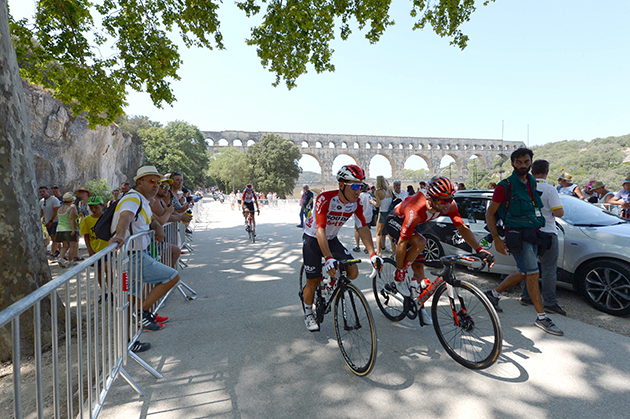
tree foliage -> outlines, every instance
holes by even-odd
[[[52,91],[55,97],[70,105],[75,116],[83,113],[92,126],[99,124],[107,125],[123,114],[128,89],[148,93],[156,107],[176,101],[169,81],[180,79],[178,72],[181,60],[177,47],[169,36],[175,29],[187,47],[224,48],[218,13],[220,2],[211,0],[146,0],[142,1],[104,0],[94,3],[88,0],[47,0],[37,2],[34,21],[10,19],[10,29],[14,39],[21,76]],[[297,78],[308,71],[308,65],[312,65],[317,72],[334,71],[331,43],[338,28],[340,38],[346,41],[352,32],[351,25],[356,24],[371,44],[377,42],[388,26],[395,24],[389,15],[390,0],[367,0],[358,2],[346,0],[243,0],[236,3],[249,18],[262,13],[260,25],[253,27],[247,43],[254,46],[263,66],[276,75],[275,86],[284,81],[289,89],[295,87]],[[476,9],[476,0],[412,0],[411,15],[418,19],[412,29],[424,29],[428,24],[439,36],[451,38],[451,43],[462,49],[466,47],[469,38],[459,29]],[[495,0],[484,0],[483,5]],[[267,8],[261,13],[263,3]]]
[[[138,134],[143,142],[147,158],[147,164],[155,166],[162,174],[178,171],[182,172],[188,186],[194,186],[198,187],[207,186],[208,181],[206,174],[209,162],[209,158],[205,140],[202,134],[196,126],[182,121],[171,122],[164,128],[153,126],[138,130]]]
[[[248,177],[249,171],[247,160],[244,152],[234,147],[226,147],[222,152],[211,155],[209,164],[208,175],[220,182],[221,189],[225,191],[231,191],[242,190],[249,181]]]
[[[251,182],[257,191],[265,193],[272,192],[277,192],[280,197],[283,198],[292,193],[301,172],[298,162],[301,157],[301,153],[298,147],[294,143],[275,134],[269,134],[262,137],[259,142],[248,148],[247,155],[246,155],[251,175]]]

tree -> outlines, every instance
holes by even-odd
[[[196,186],[206,186],[206,176],[209,160],[206,144],[203,135],[196,126],[180,121],[170,122],[164,129],[156,126],[138,130],[138,134],[143,143],[147,157],[147,164],[153,165],[162,173],[169,173],[173,171],[179,171],[183,173],[188,184]]]
[[[3,180],[0,185],[0,311],[27,295],[50,280],[50,271],[46,259],[38,207],[36,198],[38,194],[34,179],[34,167],[29,136],[29,132],[24,93],[8,28],[8,18],[6,10],[6,0],[0,0],[0,170],[3,174]],[[33,348],[33,313],[29,311],[21,316],[20,326],[22,334],[21,346],[25,351]],[[1,327],[0,332],[0,362],[11,358],[11,327]],[[43,300],[41,312],[50,314],[49,300]]]
[[[247,159],[251,172],[251,182],[257,191],[265,193],[272,192],[277,192],[281,199],[292,193],[301,172],[298,162],[301,157],[301,153],[297,146],[289,140],[285,139],[278,135],[271,134],[262,136],[259,142],[250,147],[247,152]]]
[[[232,190],[242,190],[248,181],[249,171],[245,153],[234,147],[227,147],[221,152],[211,156],[207,174],[222,182],[225,191]]]

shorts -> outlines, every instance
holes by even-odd
[[[400,235],[401,228],[404,221],[404,218],[398,216],[393,213],[389,215],[387,223],[384,229],[387,233],[391,237],[393,242],[397,244],[399,239]],[[424,237],[421,232],[421,224],[418,224],[413,230],[413,234],[417,234]],[[425,262],[424,255],[422,251],[415,260],[414,262]],[[406,249],[408,249],[412,246],[409,242]]]
[[[317,279],[322,278],[322,269],[323,265],[322,261],[323,255],[317,239],[305,234],[303,236],[303,253],[304,267],[307,279]],[[352,258],[351,253],[342,245],[337,237],[327,241],[333,257],[338,260],[347,260]]]
[[[141,252],[142,258],[142,282],[156,284],[165,283],[170,281],[175,278],[178,274],[177,270],[161,263],[156,260],[149,255],[147,250]],[[140,262],[138,259],[139,252],[132,252],[130,258],[130,271],[133,271],[133,267]]]
[[[252,213],[254,213],[254,203],[252,202],[244,202],[243,205],[243,207],[250,211]]]
[[[56,221],[54,222],[52,222],[50,227],[46,227],[47,232],[50,237],[51,235],[51,237],[56,235],[57,225],[58,227],[58,222]]]
[[[75,234],[71,237],[71,231],[57,231],[55,237],[55,242],[65,242],[63,241],[72,242],[78,242],[79,232],[75,230]]]
[[[387,217],[388,219],[389,212],[379,212],[378,219],[378,223],[380,223],[385,224],[387,221]]]
[[[522,244],[522,250],[518,253],[513,253],[512,255],[516,262],[517,268],[520,273],[524,275],[539,273],[539,270],[537,260],[537,245],[532,243],[523,241]]]

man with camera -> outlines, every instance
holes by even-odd
[[[532,166],[533,152],[527,148],[520,148],[511,153],[511,163],[514,170],[511,176],[501,181],[496,187],[490,204],[486,212],[486,218],[487,226],[494,240],[496,251],[507,256],[508,250],[515,259],[518,271],[507,276],[495,289],[487,291],[486,295],[499,313],[503,310],[499,307],[500,294],[511,287],[525,280],[528,292],[532,302],[538,314],[534,324],[545,332],[562,337],[562,332],[545,313],[542,302],[538,283],[539,277],[539,270],[537,262],[538,245],[540,238],[539,229],[545,226],[545,219],[542,213],[543,203],[536,186],[536,180],[529,172]],[[501,239],[498,233],[497,224],[498,218],[502,220],[505,230],[505,238]]]

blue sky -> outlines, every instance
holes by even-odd
[[[131,92],[126,112],[131,115],[145,115],[164,124],[174,120],[185,120],[207,131],[228,130],[302,132],[367,135],[424,136],[516,140],[535,145],[558,141],[624,135],[630,133],[630,24],[630,2],[626,0],[594,1],[572,0],[498,0],[486,7],[480,6],[463,29],[470,38],[468,46],[463,52],[428,30],[412,32],[411,2],[398,0],[392,3],[391,14],[397,25],[388,29],[379,43],[372,45],[356,30],[347,41],[334,41],[336,72],[317,74],[313,69],[297,80],[298,86],[290,91],[282,85],[276,88],[270,85],[276,78],[262,67],[253,47],[243,42],[255,20],[250,20],[229,1],[221,5],[220,14],[226,50],[214,51],[180,48],[184,64],[180,70],[181,81],[172,82],[177,100],[173,107],[154,108],[147,94]],[[33,2],[29,0],[8,0],[14,16],[30,15]]]

